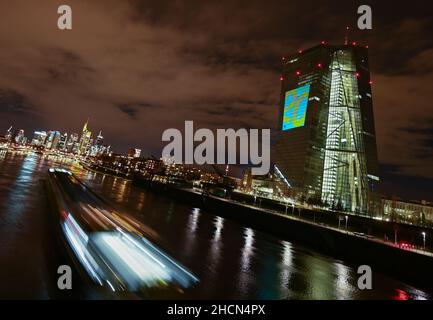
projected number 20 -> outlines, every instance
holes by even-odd
[[[286,92],[284,106],[284,112],[283,117],[282,130],[287,130],[295,128],[304,126],[309,95],[310,88],[309,84],[303,86],[293,90]]]

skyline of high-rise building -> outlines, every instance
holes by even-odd
[[[82,155],[86,154],[90,145],[90,142],[92,133],[88,128],[88,120],[87,120],[83,127],[82,132],[80,139],[79,154]]]
[[[378,185],[379,179],[375,131],[367,47],[355,45],[332,46],[323,43],[283,59],[283,72],[281,78],[282,87],[281,91],[278,140],[273,151],[275,164],[294,189],[301,193],[307,198],[314,198],[331,207],[336,207],[348,211],[366,214],[379,207]]]
[[[21,130],[17,131],[14,136],[14,140],[16,144],[20,145],[24,145],[26,143],[27,139],[25,136],[24,131],[22,128]]]
[[[141,149],[136,148],[132,148],[130,149],[129,149],[128,153],[128,157],[133,158],[139,158],[141,155]]]
[[[47,137],[47,132],[45,131],[35,131],[33,137],[32,142],[31,140],[31,145],[34,146],[38,147],[45,146],[45,142]]]
[[[60,139],[61,135],[59,131],[49,131],[47,135],[47,138],[45,144],[45,148],[48,149],[57,149]]]
[[[58,147],[59,150],[65,151],[68,138],[68,134],[67,133],[63,133],[65,134],[61,135],[59,140]]]
[[[76,133],[71,133],[69,136],[66,148],[66,151],[70,153],[74,153],[74,154],[78,153],[79,143],[78,145],[79,139],[79,135]]]
[[[104,145],[103,144],[104,138],[102,134],[102,130],[100,130],[99,134],[97,136],[95,143],[95,145],[100,146]]]
[[[81,137],[78,133],[61,132],[56,130],[51,130],[47,131],[43,130],[37,130],[33,132],[33,136],[28,145],[32,147],[35,147],[53,151],[59,151],[67,153],[71,153],[76,155],[96,157],[97,156],[111,153],[111,146],[103,145],[104,139],[101,130],[95,139],[92,138],[91,132],[88,128],[88,121],[84,124]],[[23,146],[27,145],[27,139],[25,136],[23,128],[12,135],[12,125],[6,132],[4,140],[19,146]]]

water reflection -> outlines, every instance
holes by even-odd
[[[29,299],[33,298],[40,299],[45,299],[49,297],[46,269],[46,257],[44,247],[44,239],[49,236],[46,229],[46,224],[47,213],[43,185],[40,180],[46,175],[47,166],[51,164],[46,158],[38,156],[31,152],[7,152],[4,158],[0,157],[0,271],[0,299]],[[54,248],[49,248],[51,252]]]
[[[200,209],[198,208],[194,208],[190,217],[190,221],[188,226],[192,234],[196,234],[195,233],[197,229],[199,216],[200,216]]]
[[[215,217],[214,220],[214,225],[215,229],[212,240],[211,239],[211,244],[208,261],[211,268],[215,273],[217,270],[218,263],[220,259],[221,250],[222,246],[222,242],[220,241],[221,237],[221,233],[223,228],[224,223],[224,219],[221,217]]]
[[[140,195],[139,200],[137,204],[137,210],[140,211],[143,209],[145,197],[145,193],[143,192],[141,192]]]
[[[129,188],[126,186],[129,185],[129,182],[125,180],[121,180],[117,189],[115,190],[117,194],[117,199],[116,197],[117,202],[123,202],[125,199],[127,197]]]
[[[244,245],[241,250],[241,255],[239,281],[239,290],[244,298],[248,292],[249,283],[251,279],[250,273],[251,261],[254,250],[254,233],[253,229],[249,228],[244,228]]]
[[[348,297],[352,297],[353,296],[353,292],[356,288],[349,282],[349,279],[353,276],[349,267],[344,265],[340,263],[334,263],[334,267],[335,269],[334,271],[336,276],[335,279],[335,298],[340,300]]]
[[[218,243],[221,236],[221,232],[223,228],[224,220],[224,218],[216,216],[214,220],[215,222],[215,227],[216,229],[214,234],[213,243]]]
[[[171,221],[172,216],[174,211],[174,202],[170,202],[169,208],[168,208],[165,221],[166,223],[170,223]]]
[[[15,182],[10,189],[9,198],[5,201],[8,205],[7,218],[6,218],[9,223],[13,223],[19,225],[21,222],[21,216],[24,212],[27,203],[26,199],[30,190],[29,188],[29,184],[33,184],[36,182],[32,180],[32,176],[37,164],[38,159],[35,155],[31,154],[26,156],[23,162]]]
[[[334,299],[333,290],[333,273],[332,264],[330,264],[326,261],[324,261],[313,256],[308,256],[306,260],[306,264],[309,268],[308,287],[308,291],[310,299],[320,300],[327,299]]]
[[[207,254],[206,262],[207,266],[207,270],[206,274],[207,280],[211,285],[206,287],[206,295],[211,296],[216,290],[215,288],[218,284],[218,273],[221,267],[220,265],[222,258],[223,251],[222,232],[224,225],[224,218],[220,217],[213,217],[213,223],[214,231],[212,237],[210,241],[210,248]]]
[[[293,257],[292,246],[289,242],[285,241],[280,241],[283,248],[282,253],[281,269],[280,276],[280,284],[281,296],[285,298],[289,298],[291,290],[290,289],[290,281],[291,281]]]
[[[193,250],[196,245],[195,238],[196,240],[196,231],[197,231],[200,214],[200,209],[198,208],[193,208],[192,213],[189,215],[187,227],[186,234],[185,253],[186,251],[187,256],[191,256],[193,252]]]
[[[163,243],[164,247],[185,265],[201,278],[197,290],[184,297],[189,298],[310,299],[430,299],[431,295],[381,274],[373,273],[373,290],[358,291],[356,267],[346,262],[322,255],[290,241],[285,241],[240,225],[228,219],[213,215],[136,187],[123,179],[84,170],[74,163],[55,157],[39,157],[35,155],[19,153],[8,153],[3,160],[0,156],[0,232],[0,254],[1,270],[22,270],[20,266],[28,264],[27,277],[34,277],[33,284],[38,283],[41,291],[47,290],[43,280],[39,281],[31,270],[40,270],[41,260],[36,250],[28,248],[30,243],[37,246],[38,237],[42,237],[43,231],[35,229],[45,212],[35,216],[35,210],[43,211],[45,198],[41,196],[43,189],[39,186],[39,179],[44,178],[48,167],[53,166],[61,166],[72,169],[82,180],[103,197],[117,205],[119,211],[133,215],[156,233]],[[2,289],[9,294],[18,283],[25,285],[18,274],[17,277],[1,277],[0,294]],[[27,227],[30,241],[12,241],[9,239],[21,239],[22,233],[21,227]],[[24,253],[20,255],[12,255],[12,251]],[[12,223],[7,220],[12,218],[16,219]]]
[[[245,242],[244,243],[244,247],[242,248],[242,252],[241,267],[242,271],[248,271],[250,267],[250,260],[254,249],[253,245],[254,241],[254,233],[253,229],[249,228],[245,228],[244,235]]]

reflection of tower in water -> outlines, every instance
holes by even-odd
[[[200,215],[200,208],[194,208],[189,216],[187,225],[186,234],[185,251],[188,257],[193,253],[194,248],[196,244],[195,240],[196,236],[196,232],[198,228],[198,226]]]
[[[282,253],[281,270],[280,277],[281,291],[281,295],[285,298],[289,298],[291,295],[290,284],[292,273],[292,262],[293,258],[292,247],[291,243],[283,240],[281,244],[283,247]]]
[[[340,263],[334,263],[335,271],[335,275],[336,277],[334,282],[335,284],[335,299],[341,300],[342,299],[349,299],[354,296],[354,292],[359,291],[360,290],[349,282],[349,281],[354,274],[355,276],[355,272],[348,267]],[[353,275],[351,274],[351,270],[353,273]]]
[[[208,280],[209,284],[206,288],[206,292],[211,293],[220,282],[216,278],[216,276],[223,276],[217,271],[220,267],[221,255],[223,243],[221,240],[222,236],[222,232],[224,225],[224,218],[217,216],[213,220],[213,225],[215,229],[210,242],[210,249],[207,256],[206,263],[209,269],[208,276]]]
[[[213,271],[216,271],[216,267],[220,258],[222,242],[221,241],[221,235],[224,224],[224,218],[218,216],[214,218],[213,223],[215,229],[211,242],[210,253],[209,257],[210,259],[209,264]]]
[[[251,269],[251,260],[254,250],[254,230],[250,228],[245,228],[243,236],[244,238],[244,245],[241,250],[240,272],[239,277],[239,291],[242,296],[247,296],[248,294],[249,281],[255,280],[251,278],[250,267]]]

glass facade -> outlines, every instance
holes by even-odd
[[[330,93],[325,150],[322,191],[321,196],[322,201],[345,210],[355,212],[367,212],[367,188],[366,161],[364,156],[363,135],[358,87],[358,75],[351,51],[337,50],[333,55],[329,70],[331,77]]]
[[[386,221],[390,221],[414,225],[424,227],[433,228],[433,204],[425,201],[419,202],[421,203],[408,202],[392,199],[382,199],[383,211],[383,216],[379,216]]]
[[[337,209],[362,214],[376,214],[381,207],[378,189],[379,178],[369,68],[366,48],[358,46],[342,46],[320,45],[285,58],[283,63],[282,84],[277,140],[273,149],[273,161],[293,188],[294,192],[301,195],[305,199],[314,198],[315,202]],[[309,87],[308,103],[303,120],[303,126],[293,126],[288,130],[284,130],[287,93],[293,92],[307,86]]]

